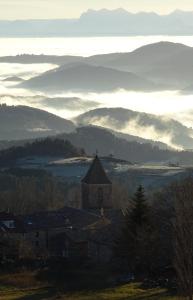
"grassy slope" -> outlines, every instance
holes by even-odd
[[[82,272],[80,277],[73,277],[74,286],[82,286],[82,287],[75,290],[73,287],[70,292],[66,292],[64,288],[64,280],[58,284],[41,279],[36,276],[39,274],[37,271],[21,271],[17,273],[5,273],[0,274],[0,300],[70,300],[109,300],[107,299],[117,300],[178,300],[174,297],[168,295],[166,291],[162,289],[149,289],[143,290],[140,286],[140,284],[127,284],[115,287],[106,288],[101,286],[97,286],[96,282],[100,281],[98,277],[94,277],[95,287],[91,288],[93,280],[89,281],[90,276],[86,278],[86,285],[83,287],[82,285],[85,281],[83,274]],[[83,278],[83,282],[81,282],[81,277]]]
[[[165,291],[160,289],[144,290],[140,289],[138,284],[132,284],[127,285],[123,285],[115,288],[111,288],[94,291],[86,291],[65,293],[57,291],[53,289],[45,288],[30,289],[20,290],[0,289],[0,300],[41,300],[45,299],[52,300],[56,299],[67,300],[105,300],[109,299],[118,300],[147,300],[145,299],[154,300],[176,300],[176,298],[168,295]]]

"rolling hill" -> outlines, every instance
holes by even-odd
[[[71,132],[75,129],[75,125],[70,121],[61,118],[42,110],[29,107],[25,106],[14,106],[0,105],[0,140],[14,140],[34,138],[57,134],[63,132],[67,132],[67,133]]]
[[[188,165],[192,164],[193,158],[193,153],[186,151],[178,151],[167,149],[161,149],[157,146],[150,143],[142,143],[135,141],[128,141],[122,138],[117,136],[108,130],[103,128],[92,126],[84,126],[76,129],[76,131],[72,133],[68,134],[62,134],[56,137],[60,139],[68,140],[75,146],[80,148],[84,148],[85,152],[89,155],[94,155],[97,150],[100,156],[108,156],[111,154],[117,158],[122,159],[129,161],[133,163],[137,162],[140,163],[168,163],[172,162],[177,163]]]
[[[25,158],[28,157],[60,157],[67,158],[83,156],[85,155],[84,150],[73,146],[71,143],[66,140],[64,141],[60,139],[46,138],[47,139],[36,140],[32,142],[25,143],[24,145],[11,147],[7,149],[3,150],[0,151],[0,165],[7,164],[11,164],[19,159]]]
[[[80,151],[71,155],[82,155],[82,153],[93,156],[98,151],[99,155],[108,157],[111,155],[118,159],[125,160],[132,163],[146,164],[156,163],[165,165],[169,164],[192,165],[193,157],[193,153],[188,151],[177,151],[167,148],[167,147],[160,149],[157,144],[148,142],[141,143],[141,141],[129,140],[115,134],[107,129],[93,126],[82,127],[76,128],[76,130],[70,133],[64,133],[51,137],[48,139],[43,139],[34,143],[34,140],[26,140],[7,142],[0,142],[1,149],[3,149],[2,156],[2,161],[4,164],[9,163],[18,158],[26,158],[32,155],[44,157],[48,155],[56,157],[63,157],[65,153],[63,153],[63,143],[59,141],[68,141],[76,148],[72,148]],[[49,147],[45,146],[49,144]]]
[[[142,78],[132,73],[117,70],[101,66],[96,66],[82,63],[80,64],[76,64],[65,65],[50,71],[44,73],[36,77],[30,79],[21,84],[20,86],[26,88],[38,90],[47,90],[55,92],[68,91],[76,91],[99,92],[103,92],[112,91],[120,89],[130,90],[135,91],[154,91],[160,88],[155,84],[148,80]]]
[[[188,128],[177,121],[166,117],[160,116],[139,112],[134,111],[122,108],[98,108],[100,109],[95,109],[78,116],[75,120],[77,124],[86,125],[90,124],[93,125],[102,126],[120,132],[137,136],[145,138],[150,138],[154,140],[159,141],[166,143],[171,146],[179,148],[189,149],[193,149],[193,140],[192,136],[193,132],[191,128]]]
[[[21,86],[32,89],[43,90],[47,89],[51,91],[90,91],[101,92],[119,89],[138,91],[173,90],[182,90],[191,85],[193,81],[193,48],[177,43],[166,42],[162,42],[146,45],[128,53],[117,53],[101,55],[97,55],[89,57],[83,57],[31,55],[24,55],[12,57],[4,57],[0,58],[0,62],[35,63],[48,63],[58,64],[59,67],[33,78],[21,84]]]
[[[114,55],[110,54],[105,56],[97,56],[88,58],[89,62],[123,71],[132,72],[155,83],[163,85],[169,89],[182,89],[187,86],[193,82],[193,70],[192,72],[193,64],[192,65],[193,57],[193,48],[186,46],[182,44],[167,42],[158,42],[160,43],[151,44],[141,47],[132,52],[128,53],[122,53]]]

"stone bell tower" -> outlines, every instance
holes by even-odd
[[[82,209],[90,210],[91,209],[99,210],[103,211],[105,209],[111,209],[113,208],[112,201],[112,184],[107,175],[98,156],[96,155],[86,175],[82,180],[81,188],[82,190]]]

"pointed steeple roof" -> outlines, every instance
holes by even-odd
[[[109,180],[105,171],[98,156],[99,155],[96,155],[94,160],[86,175],[83,179],[82,181],[83,183],[92,184],[111,184],[111,181]]]

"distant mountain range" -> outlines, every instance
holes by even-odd
[[[121,9],[111,10],[104,9],[97,11],[93,10],[89,10],[81,15],[79,19],[33,20],[0,21],[0,36],[6,37],[9,36],[16,37],[33,36],[35,37],[40,36],[91,36],[114,35],[118,36],[125,35],[193,35],[193,12],[189,11],[188,12],[177,10],[167,15],[159,15],[153,12],[142,12],[134,14],[120,8]]]
[[[24,55],[12,57],[1,57],[0,62],[31,63],[56,63],[60,66],[38,76],[22,82],[19,86],[30,89],[55,92],[56,91],[86,91],[97,92],[112,91],[122,89],[133,91],[140,91],[147,92],[169,90],[179,90],[183,93],[187,92],[192,93],[193,79],[193,48],[178,43],[164,42],[151,44],[141,47],[132,52],[126,53],[118,53],[92,56],[87,58],[83,57],[31,55]]]

